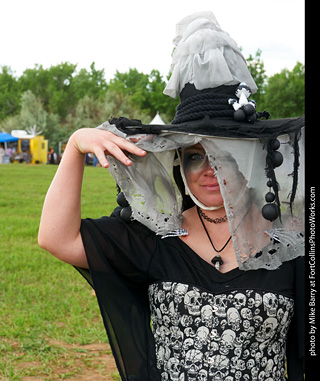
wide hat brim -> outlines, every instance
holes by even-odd
[[[275,119],[258,120],[253,123],[239,122],[231,118],[210,118],[206,117],[200,120],[176,124],[168,124],[154,125],[144,124],[137,120],[122,117],[112,120],[112,124],[115,124],[118,129],[128,135],[141,134],[180,133],[197,135],[201,136],[246,139],[260,139],[276,137],[282,135],[296,132],[305,126],[305,116],[300,117]]]
[[[305,126],[305,116],[291,118],[271,119],[268,111],[256,112],[256,104],[253,110],[256,117],[250,122],[247,117],[243,120],[235,119],[235,110],[232,104],[231,99],[237,104],[237,91],[244,91],[249,90],[248,94],[250,98],[251,90],[244,82],[238,85],[228,86],[224,85],[211,89],[197,90],[193,84],[187,84],[180,94],[180,103],[177,107],[175,117],[170,124],[155,124],[149,125],[141,123],[141,121],[133,119],[127,119],[122,117],[109,121],[127,135],[138,134],[184,133],[201,136],[214,137],[252,139],[274,138],[278,136],[298,131]],[[248,103],[252,100],[247,99]]]

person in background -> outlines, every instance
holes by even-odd
[[[4,147],[2,143],[0,143],[0,164],[4,163],[3,162],[3,158],[5,154],[5,152]]]
[[[49,147],[48,156],[48,160],[49,164],[54,164],[56,163],[55,156],[56,155],[53,147],[51,146]]]

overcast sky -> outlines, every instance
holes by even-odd
[[[305,17],[303,0],[248,0],[244,2],[239,0],[110,0],[0,0],[0,66],[9,66],[19,77],[26,68],[33,68],[36,63],[46,68],[66,61],[78,65],[76,69],[87,68],[94,61],[98,70],[104,69],[107,81],[113,77],[116,71],[125,72],[131,67],[147,74],[153,69],[159,70],[164,77],[168,74],[171,62],[172,42],[175,35],[175,26],[178,21],[191,13],[210,10],[214,13],[220,25],[243,49],[244,56],[254,55],[258,49],[262,49],[262,56],[268,76],[277,73],[286,67],[291,71],[297,61],[304,63]]]

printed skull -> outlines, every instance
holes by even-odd
[[[202,366],[203,353],[200,350],[192,349],[186,353],[185,364],[185,368],[187,372],[189,378],[193,378],[197,377],[197,375]]]
[[[222,294],[220,295],[216,295],[214,298],[214,308],[213,306],[216,315],[220,317],[225,317],[226,315],[227,303],[227,299],[226,295]]]
[[[188,285],[183,284],[179,283],[177,283],[172,286],[172,290],[174,298],[174,302],[178,304],[181,303],[188,289]]]
[[[201,350],[203,346],[207,345],[209,341],[209,329],[206,327],[202,326],[197,329],[195,338],[194,339],[194,344],[195,348]]]
[[[208,377],[208,373],[205,369],[201,369],[199,372],[198,377],[198,381],[207,381]]]
[[[202,302],[200,292],[196,289],[194,287],[194,289],[186,293],[184,297],[184,303],[187,308],[190,315],[200,315],[200,310]]]
[[[174,381],[178,381],[179,380],[180,370],[181,366],[178,359],[176,358],[170,358],[167,363],[166,366],[167,371],[169,374],[170,380]]]
[[[216,381],[225,380],[229,373],[229,363],[230,361],[226,356],[222,355],[216,355],[211,358],[211,361],[209,367],[209,378]]]
[[[241,293],[237,293],[234,297],[234,306],[238,309],[243,308],[245,306],[246,302],[247,299],[245,294]]]
[[[177,327],[174,326],[170,328],[171,333],[169,345],[175,353],[175,351],[180,351],[183,341],[183,332]]]
[[[200,312],[201,314],[201,319],[202,323],[204,323],[207,327],[211,328],[213,324],[213,311],[211,306],[210,305],[206,305],[202,307]]]
[[[256,335],[258,341],[261,342],[268,341],[273,337],[276,332],[276,329],[278,325],[278,323],[276,319],[272,317],[268,317],[263,323]]]
[[[276,316],[277,309],[278,305],[278,300],[276,295],[272,293],[266,293],[263,297],[263,301],[264,307],[266,311],[268,316],[272,317]]]
[[[227,314],[227,319],[228,325],[230,325],[233,330],[239,330],[241,320],[240,315],[237,309],[233,307],[232,307],[228,309]]]
[[[173,300],[169,305],[168,312],[168,314],[173,325],[177,325],[180,319],[180,315],[175,307]]]
[[[234,348],[234,342],[236,335],[234,331],[229,329],[225,329],[227,330],[224,330],[221,336],[221,340],[219,344],[219,351],[222,355],[226,355],[228,354],[230,350]]]

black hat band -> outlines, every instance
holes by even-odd
[[[203,119],[205,117],[211,117],[209,118],[218,117],[233,117],[234,111],[231,105],[228,104],[229,94],[225,94],[206,92],[197,94],[182,101],[177,108],[177,112],[172,124],[177,124],[192,121]]]

